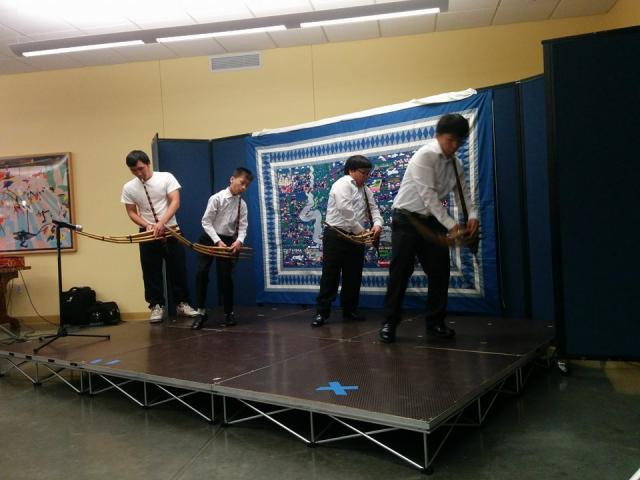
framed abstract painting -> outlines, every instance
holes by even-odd
[[[71,165],[71,153],[56,153],[0,159],[0,255],[49,252],[56,250],[55,226],[52,220],[61,220],[70,223],[73,219],[73,203]],[[61,234],[61,246],[63,251],[76,251],[76,242],[74,236],[68,229],[62,229]]]

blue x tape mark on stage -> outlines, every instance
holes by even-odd
[[[347,396],[347,390],[358,390],[359,386],[343,386],[337,381],[330,381],[327,386],[320,386],[316,388],[316,391],[333,391],[336,395]]]
[[[110,361],[105,363],[105,365],[114,365],[120,363],[120,360],[112,360]]]
[[[92,360],[88,363],[92,364],[96,364],[102,362],[102,359],[101,358],[97,358],[97,359]]]

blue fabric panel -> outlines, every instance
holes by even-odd
[[[519,83],[521,104],[524,153],[524,168],[526,193],[531,299],[531,317],[536,320],[553,321],[555,316],[551,255],[550,219],[549,208],[549,187],[547,145],[544,77],[539,77]]]
[[[212,173],[210,155],[210,142],[206,140],[172,140],[158,139],[158,170],[171,172],[182,186],[180,194],[181,206],[176,216],[184,237],[196,243],[202,230],[201,223],[202,215],[206,207],[206,202],[211,194],[212,186]],[[187,273],[192,302],[194,300],[195,286],[196,262],[197,254],[187,249],[186,256]],[[208,294],[208,300],[211,304],[215,304],[217,297],[215,290],[215,282],[211,282]]]
[[[495,169],[496,170],[497,210],[499,246],[499,265],[503,310],[503,314],[508,317],[527,317],[527,284],[525,267],[526,263],[525,253],[523,247],[526,235],[523,229],[523,205],[522,174],[519,139],[520,119],[518,108],[517,88],[514,83],[494,88]]]
[[[640,109],[638,90],[640,75],[640,28],[636,27],[546,42],[545,47],[545,77],[552,102],[550,120],[554,135],[550,144],[552,204],[554,260],[559,268],[559,323],[564,339],[564,352],[570,356],[640,358],[640,334],[638,282],[640,259],[638,252],[639,225],[637,212],[640,165],[635,148],[638,137],[638,120],[636,114]]]
[[[253,166],[247,166],[245,151],[245,136],[236,136],[212,141],[212,150],[214,173],[214,193],[229,186],[229,180],[235,168],[240,167],[247,167],[256,175]],[[234,271],[235,301],[236,305],[250,305],[256,303],[254,264],[259,256],[258,252],[254,251],[254,255],[249,259],[243,259],[237,263]],[[259,236],[259,232],[251,221],[253,217],[258,215],[258,211],[251,208],[250,197],[255,196],[258,190],[255,180],[243,196],[248,206],[249,226],[245,246],[255,248],[255,241]],[[205,200],[201,213],[204,213],[209,195]],[[212,267],[212,279],[215,279],[213,271],[215,267]]]
[[[390,207],[408,160],[414,151],[435,134],[435,124],[441,115],[448,112],[461,112],[471,119],[474,126],[469,141],[458,151],[468,178],[472,178],[474,195],[479,206],[483,239],[478,263],[466,249],[453,249],[449,307],[452,311],[495,314],[499,311],[497,286],[495,238],[493,154],[491,91],[487,90],[462,101],[419,107],[288,132],[247,138],[247,162],[258,174],[258,184],[250,196],[250,211],[260,213],[251,217],[252,230],[262,233],[256,244],[256,289],[258,301],[271,302],[313,304],[317,294],[321,263],[321,222],[325,214],[329,188],[334,180],[342,175],[344,160],[354,153],[366,154],[377,167],[368,181],[376,193],[386,224],[379,258],[371,249],[366,256],[360,305],[380,308],[386,288],[390,247]],[[427,281],[423,273],[416,271],[411,281],[405,306],[424,307]],[[452,215],[461,215],[451,195],[448,206]]]

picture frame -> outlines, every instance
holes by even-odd
[[[0,255],[22,255],[28,253],[44,253],[56,251],[55,225],[52,220],[60,220],[71,223],[74,217],[73,202],[73,185],[71,169],[71,153],[42,154],[0,158]],[[63,252],[76,251],[76,235],[68,229],[61,229],[61,248]]]

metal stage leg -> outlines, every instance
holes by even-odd
[[[359,433],[355,433],[353,434],[343,435],[338,437],[334,437],[327,439],[317,440],[316,443],[319,444],[326,444],[338,441],[353,438],[357,438],[363,435]],[[401,429],[394,427],[386,427],[388,428],[383,428],[375,430],[364,432],[366,434],[371,436],[372,435],[382,433],[387,433],[393,431],[397,431]]]
[[[7,369],[0,372],[0,377],[10,372],[14,368],[20,372],[24,376],[35,385],[38,383],[37,377],[33,378],[22,369],[22,365],[34,363],[28,360],[24,360],[16,364],[11,358],[3,358],[11,365]]]
[[[0,331],[2,331],[9,335],[11,340],[18,341],[24,341],[25,339],[14,333],[12,330],[8,329],[1,324],[0,325]]]
[[[159,384],[155,384],[155,386],[168,395],[170,398],[162,400],[161,401],[149,404],[150,407],[158,405],[172,401],[177,401],[186,407],[190,410],[206,420],[211,423],[213,422],[213,417],[208,417],[197,409],[182,399],[199,392],[195,391],[191,391],[178,395],[173,394],[173,393]]]
[[[315,431],[314,426],[314,421],[313,412],[311,411],[309,412],[310,418],[310,445],[315,445],[316,443]]]
[[[227,417],[226,402],[226,397],[223,397],[225,412],[224,416],[226,425],[241,423],[243,422],[260,418],[264,418],[270,421],[308,445],[312,443],[311,441],[274,418],[272,417],[277,414],[295,410],[294,408],[288,407],[280,408],[280,409],[268,412],[264,412],[247,401],[240,399],[235,399],[239,402],[257,413],[257,415],[255,415],[234,420]]]
[[[132,395],[127,392],[121,386],[132,382],[132,380],[126,380],[118,384],[112,381],[104,375],[97,373],[94,374],[96,375],[104,380],[112,386],[108,387],[102,389],[98,391],[91,390],[91,394],[97,394],[115,388],[140,407],[144,407],[144,404],[138,400]]]
[[[74,391],[79,394],[84,393],[82,380],[83,372],[79,370],[80,374],[80,386],[79,388],[74,385],[60,374],[61,371],[69,370],[73,373],[74,370],[69,369],[66,367],[60,367],[56,370],[48,365],[43,363],[43,367],[44,367],[52,373],[46,377],[38,380],[40,385],[47,381],[53,378],[57,378],[67,385]]]
[[[374,438],[365,432],[362,431],[342,420],[338,418],[331,415],[326,415],[330,418],[358,434],[357,436],[361,436],[387,451],[395,456],[408,463],[412,466],[422,471],[425,471],[428,465],[426,463],[424,466],[417,463],[388,446]]]
[[[223,403],[223,421],[222,425],[224,426],[228,425],[227,407],[226,400],[226,396],[224,396],[222,397]]]

